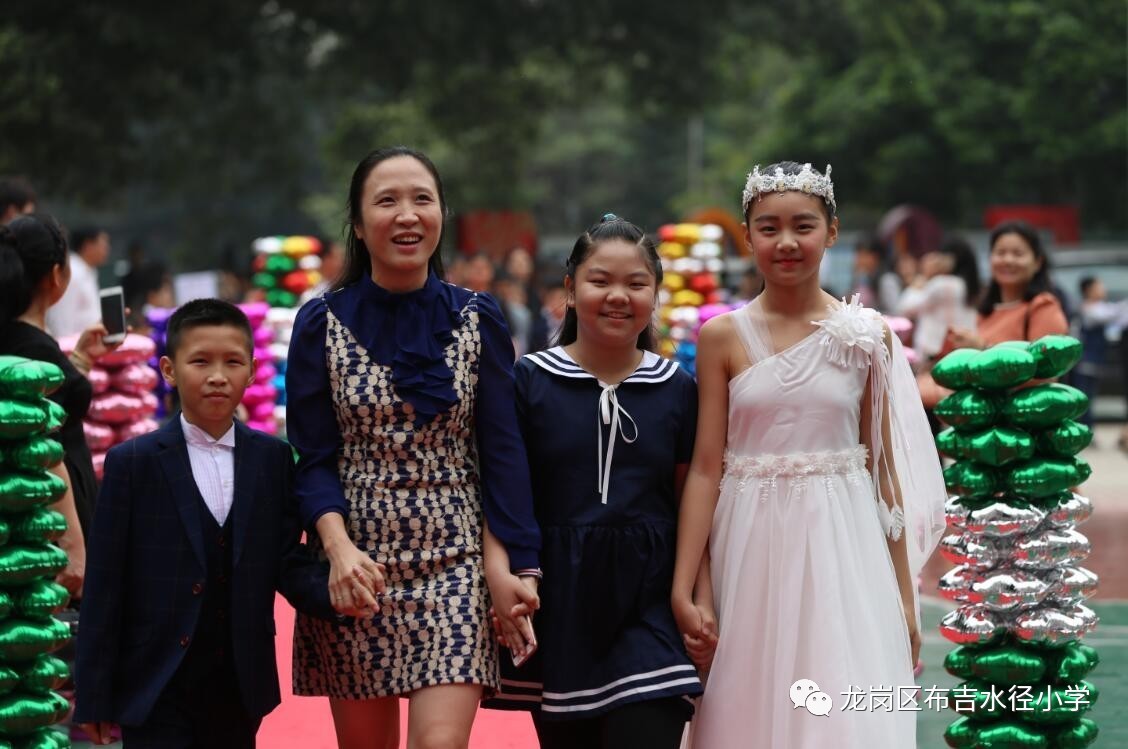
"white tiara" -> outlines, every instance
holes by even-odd
[[[778,166],[773,174],[761,173],[758,164],[750,173],[743,191],[742,200],[742,212],[746,215],[753,200],[764,193],[792,191],[797,191],[821,197],[830,206],[832,215],[836,210],[833,185],[831,178],[831,165],[827,165],[825,175],[813,170],[810,163],[806,163],[798,174],[786,174]]]

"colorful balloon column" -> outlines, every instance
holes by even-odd
[[[306,236],[273,236],[256,239],[253,244],[254,251],[252,285],[263,290],[266,303],[271,307],[297,307],[303,293],[315,286],[321,281],[320,269],[321,265],[321,243],[317,238]]]
[[[151,307],[146,309],[146,319],[151,329],[150,336],[155,344],[155,350],[149,361],[150,366],[159,373],[159,361],[166,351],[167,322],[176,308],[163,308]],[[155,417],[159,420],[164,418],[168,414],[171,402],[172,387],[159,375],[157,384],[153,391],[158,401]]]
[[[105,454],[112,446],[157,429],[159,425],[155,418],[159,403],[155,390],[162,379],[151,363],[157,349],[152,339],[146,336],[130,333],[119,347],[97,359],[88,376],[94,391],[94,396],[84,421],[84,429],[87,443],[91,450],[96,476],[101,479]],[[60,339],[60,346],[66,353],[72,349],[76,338]]]
[[[64,516],[46,506],[64,495],[67,484],[48,470],[63,460],[63,446],[47,436],[67,419],[62,407],[45,397],[63,384],[64,374],[56,365],[3,355],[0,359],[0,747],[55,749],[71,746],[67,735],[50,727],[65,718],[70,704],[57,691],[69,677],[68,664],[50,654],[70,640],[70,627],[53,617],[68,601],[68,592],[53,579],[67,564],[67,555],[53,543],[67,529]]]
[[[262,381],[266,382],[266,377],[272,375],[271,381],[277,395],[274,406],[273,416],[278,434],[284,436],[286,425],[286,401],[285,378],[289,345],[296,316],[298,310],[293,308],[271,308],[266,316],[264,325],[272,331],[272,341],[270,349],[274,362],[272,370],[261,372]]]
[[[658,252],[662,262],[664,279],[659,293],[661,342],[660,353],[674,359],[691,373],[695,373],[697,335],[701,325],[709,319],[732,309],[725,301],[725,293],[720,281],[720,275],[724,268],[722,244],[723,228],[712,224],[665,224],[658,231]]]
[[[254,345],[253,352],[256,368],[254,381],[246,388],[242,402],[247,411],[246,425],[251,428],[271,434],[277,434],[277,424],[274,417],[275,406],[278,393],[274,383],[276,372],[274,364],[275,354],[273,347],[273,329],[264,323],[272,309],[265,303],[258,302],[238,305],[247,316],[252,329]]]
[[[1071,490],[1089,477],[1091,468],[1076,455],[1092,440],[1092,431],[1072,420],[1084,412],[1088,401],[1079,390],[1054,382],[1036,383],[1064,375],[1081,357],[1081,343],[1067,336],[1048,336],[1031,343],[1009,342],[984,350],[959,349],[946,356],[932,369],[936,382],[956,391],[936,406],[935,414],[950,426],[936,437],[939,450],[956,461],[944,470],[947,486],[954,495],[946,507],[950,533],[941,541],[941,553],[957,566],[940,579],[940,594],[961,605],[942,619],[941,634],[959,646],[946,657],[945,669],[963,681],[949,696],[949,704],[962,715],[944,733],[948,745],[960,749],[1025,748],[1034,749],[1082,749],[1097,739],[1097,724],[1085,716],[1099,695],[1087,676],[1099,661],[1097,652],[1080,640],[1097,626],[1097,615],[1083,603],[1096,592],[1097,576],[1080,565],[1091,551],[1088,540],[1074,528],[1092,514],[1091,501]]]

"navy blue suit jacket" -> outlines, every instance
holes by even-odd
[[[199,493],[194,480],[178,415],[159,430],[114,447],[106,455],[103,480],[90,537],[76,656],[76,722],[110,721],[130,725],[142,724],[185,656],[200,615],[206,571]],[[230,617],[233,659],[245,708],[252,716],[264,716],[280,702],[274,642],[274,606],[276,590],[306,613],[333,618],[325,578],[298,550],[301,530],[292,488],[293,461],[288,444],[236,422],[234,495],[230,518],[233,568]]]

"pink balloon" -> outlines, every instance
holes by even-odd
[[[250,408],[251,415],[251,419],[257,421],[267,421],[273,419],[275,404],[271,401],[263,401]]]
[[[88,420],[83,420],[83,427],[86,443],[92,452],[103,452],[111,447],[115,442],[115,434],[113,429],[109,426]]]
[[[137,395],[153,391],[159,380],[158,373],[146,363],[138,363],[128,365],[113,373],[111,380],[114,389],[120,392]]]
[[[276,399],[277,393],[276,389],[272,384],[261,383],[248,386],[243,397],[243,402],[249,406],[264,402],[274,403]]]
[[[149,391],[139,394],[142,401],[142,412],[144,416],[149,417],[156,413],[159,405],[159,400],[154,392]]]
[[[730,305],[721,303],[716,304],[707,304],[699,308],[699,314],[698,319],[700,324],[703,324],[710,319],[725,313],[731,310]]]
[[[99,367],[92,367],[90,371],[87,375],[87,378],[91,384],[93,391],[95,395],[106,392],[110,388],[111,382],[111,377],[107,371]]]
[[[272,435],[276,434],[277,428],[273,421],[267,421],[253,420],[247,420],[246,424],[249,428]]]
[[[255,380],[259,382],[267,382],[272,381],[277,374],[277,371],[273,363],[266,361],[258,364],[255,371]]]
[[[98,358],[97,363],[106,368],[115,368],[130,364],[145,362],[156,353],[156,344],[152,339],[146,336],[131,333],[127,335],[122,344],[117,348]]]
[[[273,331],[268,327],[261,327],[255,330],[254,329],[253,340],[255,347],[263,347],[268,346],[273,340]]]
[[[901,341],[903,345],[908,346],[911,344],[912,333],[914,328],[914,323],[908,318],[897,316],[883,316],[884,320],[891,330]]]
[[[275,360],[271,349],[268,345],[261,347],[255,347],[253,353],[254,358],[258,362],[271,362]]]
[[[97,480],[101,481],[103,477],[104,469],[105,452],[92,452],[92,461],[95,475]]]
[[[145,418],[118,428],[115,433],[116,443],[121,443],[142,435],[149,433],[158,429],[160,425],[157,421],[151,418]]]
[[[93,398],[87,416],[91,420],[104,424],[119,425],[135,421],[146,415],[146,405],[142,397],[113,392],[109,392]]]
[[[259,328],[269,311],[269,305],[264,302],[253,302],[237,305],[247,316],[253,329]]]

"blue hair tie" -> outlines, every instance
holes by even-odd
[[[621,220],[616,214],[608,212],[604,214],[602,218],[600,223],[604,223],[617,220]]]

